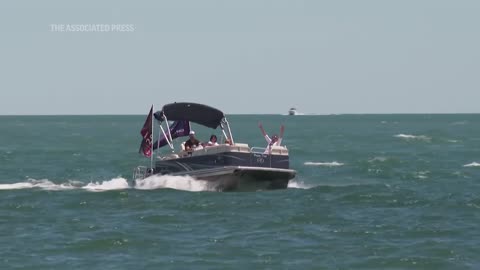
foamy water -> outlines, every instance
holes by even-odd
[[[128,181],[124,178],[115,178],[113,179],[104,181],[96,182],[86,183],[79,181],[69,181],[65,183],[57,184],[47,179],[35,180],[37,179],[29,179],[25,182],[20,182],[8,184],[0,184],[0,190],[30,189],[38,189],[56,191],[64,190],[83,189],[89,191],[96,191],[94,192],[103,191],[125,189],[129,188]]]
[[[81,189],[92,192],[97,192],[128,189],[132,188],[142,190],[151,190],[164,188],[168,188],[189,191],[205,191],[209,190],[207,181],[197,180],[188,176],[152,176],[142,180],[136,180],[136,184],[134,187],[130,186],[127,179],[120,177],[102,181],[97,181],[86,183],[79,181],[69,181],[65,183],[57,184],[47,179],[35,180],[37,179],[28,179],[27,181],[8,184],[0,184],[0,190],[33,189],[38,189],[55,191],[66,190]]]
[[[28,179],[27,181],[8,184],[0,184],[0,190],[38,189],[51,191],[74,190],[83,190],[91,192],[102,192],[106,191],[130,189],[145,190],[168,189],[172,189],[195,192],[206,191],[216,191],[215,186],[210,182],[202,180],[198,180],[189,176],[154,175],[144,179],[137,179],[134,186],[130,185],[127,179],[120,177],[102,181],[96,181],[88,183],[70,180],[64,183],[57,184],[47,179],[35,180],[37,179]],[[291,180],[288,185],[288,188],[294,188],[307,189],[313,187],[301,181]]]
[[[289,181],[288,186],[288,188],[306,189],[309,189],[315,186],[306,184],[302,181],[293,179],[294,180]]]
[[[149,190],[167,188],[181,190],[198,192],[199,191],[212,191],[215,189],[212,189],[207,181],[197,180],[189,176],[181,176],[159,175],[155,175],[142,179],[136,179],[135,189],[145,190]]]
[[[96,182],[92,182],[80,188],[90,191],[97,192],[113,190],[117,190],[128,189],[129,187],[128,181],[124,178],[116,178],[106,181]]]

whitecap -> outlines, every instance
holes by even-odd
[[[480,163],[474,162],[470,163],[462,166],[465,167],[480,167]]]
[[[304,165],[309,166],[323,166],[328,167],[343,166],[344,164],[345,163],[340,163],[336,161],[332,161],[334,162],[305,162]]]
[[[370,163],[375,162],[384,162],[388,160],[388,158],[387,157],[379,156],[380,157],[375,157],[367,161]]]
[[[416,172],[414,173],[414,177],[420,179],[426,179],[428,178],[428,174],[431,172],[427,170],[428,171],[422,171]]]
[[[394,137],[403,139],[408,140],[416,140],[429,141],[432,139],[429,137],[424,135],[420,135],[402,134],[396,134],[398,135],[394,135]]]

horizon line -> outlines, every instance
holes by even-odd
[[[480,112],[462,112],[458,113],[446,112],[416,112],[412,113],[404,112],[395,112],[393,113],[304,113],[296,115],[289,115],[285,113],[240,113],[224,114],[227,115],[268,115],[291,116],[325,116],[348,115],[469,115],[480,114]],[[0,114],[0,117],[17,116],[139,116],[146,115],[149,113],[141,114],[137,113],[133,114],[122,114],[100,113],[98,114]]]

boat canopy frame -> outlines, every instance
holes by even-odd
[[[202,104],[187,102],[175,102],[163,106],[162,110],[154,113],[154,118],[158,121],[161,132],[159,135],[159,140],[162,133],[166,140],[172,151],[174,151],[173,141],[169,126],[168,125],[168,121],[188,121],[214,129],[220,127],[225,138],[233,145],[234,143],[232,132],[228,120],[223,112],[215,108]],[[161,124],[166,123],[166,132]]]
[[[185,120],[199,124],[210,128],[215,129],[220,125],[225,117],[223,112],[215,108],[203,104],[184,102],[179,103],[173,103],[164,105],[161,111],[157,111],[154,115],[157,120],[161,122],[165,119],[172,121],[178,121]]]

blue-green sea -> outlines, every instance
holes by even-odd
[[[480,115],[469,114],[443,115],[227,115],[235,140],[253,146],[266,146],[258,126],[260,120],[269,134],[278,133],[281,123],[286,127],[283,143],[289,148],[291,167],[299,172],[286,190],[241,192],[215,192],[207,190],[198,182],[187,177],[155,177],[140,189],[133,187],[131,181],[133,169],[139,165],[149,165],[151,161],[138,153],[141,139],[140,130],[145,120],[145,115],[117,116],[0,116],[0,269],[436,269],[480,269]],[[205,141],[216,130],[194,126],[198,138]]]

